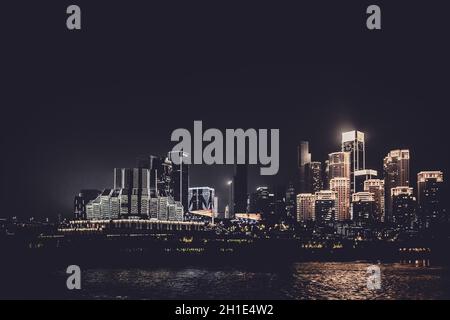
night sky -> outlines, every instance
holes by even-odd
[[[259,185],[285,184],[296,177],[296,146],[300,140],[310,140],[313,160],[324,161],[329,152],[339,151],[341,130],[357,129],[366,133],[367,167],[381,170],[383,156],[394,147],[411,149],[412,181],[419,170],[444,170],[444,179],[448,179],[449,166],[448,127],[450,53],[448,12],[441,1],[394,1],[365,2],[361,1],[309,1],[305,4],[288,5],[277,2],[181,1],[160,1],[156,4],[145,1],[18,1],[2,5],[1,32],[2,123],[1,128],[1,216],[50,216],[71,214],[74,196],[80,189],[113,187],[113,167],[133,167],[137,156],[153,154],[163,155],[173,147],[169,134],[176,128],[193,129],[193,120],[202,120],[204,128],[280,128],[280,173],[275,177],[259,176],[259,167],[250,169],[249,192]],[[222,211],[228,196],[226,183],[232,176],[232,166],[191,166],[191,186],[207,185],[216,188]],[[382,8],[382,31],[368,31],[365,23],[367,5],[375,3]],[[70,4],[80,5],[82,12],[82,31],[66,30],[66,7]]]

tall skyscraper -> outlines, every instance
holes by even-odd
[[[369,179],[364,182],[364,191],[372,193],[374,198],[374,217],[377,222],[385,222],[385,191],[384,180],[378,179]]]
[[[315,194],[307,193],[302,194],[302,193],[297,195],[297,222],[311,221],[315,220],[315,203],[317,198]]]
[[[397,227],[405,230],[409,230],[413,229],[415,224],[417,220],[416,209],[417,205],[416,203],[416,199],[413,195],[413,188],[409,187],[396,187],[391,189],[392,205],[392,223]]]
[[[189,168],[188,164],[184,162],[187,155],[184,151],[173,151],[168,153],[168,158],[172,163],[172,173],[170,182],[172,186],[171,190],[173,194],[173,199],[180,202],[184,209],[185,213],[188,209],[188,200],[189,178]]]
[[[328,159],[326,160],[325,161],[325,165],[323,173],[323,189],[325,190],[329,190],[329,182],[330,178],[329,169],[329,159]]]
[[[316,198],[315,205],[315,220],[318,225],[326,225],[332,223],[336,220],[337,194],[336,192],[329,190],[322,190],[315,194]]]
[[[287,187],[286,192],[286,213],[289,220],[295,220],[296,218],[296,199],[295,188],[294,183],[290,182]]]
[[[363,132],[354,130],[342,133],[342,152],[350,152],[350,156],[351,168],[350,172],[351,192],[355,192],[355,185],[356,183],[354,173],[359,170],[365,170],[365,137]]]
[[[301,141],[298,147],[298,157],[299,179],[299,185],[298,189],[299,193],[303,193],[306,192],[307,188],[306,183],[306,165],[310,163],[311,161],[311,154],[309,151],[309,142],[307,141]]]
[[[352,194],[352,220],[358,225],[368,226],[369,225],[376,221],[374,215],[375,200],[373,194],[369,192],[357,192]]]
[[[384,159],[383,164],[385,184],[386,192],[385,190],[386,198],[386,222],[392,222],[392,194],[391,189],[398,187],[409,187],[410,183],[410,154],[409,150],[405,149],[401,150],[391,150]]]
[[[343,177],[338,178],[334,178],[330,180],[330,190],[337,192],[337,204],[336,221],[343,221],[350,220],[350,179]]]
[[[305,165],[306,187],[306,192],[313,193],[317,192],[323,189],[322,174],[322,169],[321,162],[313,161],[311,161],[311,162]]]
[[[233,180],[231,187],[232,187],[232,201],[230,209],[229,207],[230,213],[230,217],[233,218],[235,213],[247,213],[248,184],[248,179],[247,164],[236,164],[235,168]]]
[[[85,189],[80,191],[80,192],[76,197],[75,195],[74,204],[74,216],[75,220],[83,220],[87,219],[86,205],[91,201],[96,199],[101,193],[101,191],[99,190],[89,189]]]
[[[334,178],[346,178],[350,179],[351,173],[351,160],[350,162],[351,152],[335,152],[329,154],[328,171],[328,178],[330,182]]]
[[[250,207],[251,213],[259,213],[265,218],[269,217],[271,213],[271,203],[273,200],[274,196],[270,192],[268,187],[263,187],[263,186],[257,188],[255,193],[252,193],[251,197],[250,198]]]
[[[361,170],[355,171],[354,175],[355,187],[354,192],[363,192],[364,190],[364,184],[366,180],[378,178],[377,177],[378,174],[376,170],[368,169],[363,169],[365,170]]]
[[[443,205],[444,200],[443,197],[443,171],[423,171],[418,173],[417,177],[418,189],[418,199],[420,223],[423,228],[429,228],[448,221],[445,209]]]
[[[137,168],[145,168],[149,170],[150,176],[150,193],[151,197],[166,196],[173,195],[173,190],[171,190],[172,162],[168,158],[164,158],[152,155],[148,156],[137,158]]]

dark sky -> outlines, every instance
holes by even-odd
[[[448,12],[441,1],[375,1],[308,1],[303,4],[282,4],[278,1],[249,3],[222,1],[163,1],[153,4],[147,1],[13,1],[14,5],[2,5],[1,32],[2,124],[1,189],[2,205],[0,216],[51,216],[71,213],[73,197],[81,188],[104,188],[113,186],[113,167],[133,167],[137,155],[164,154],[171,149],[170,134],[176,128],[192,129],[194,120],[202,120],[205,128],[280,128],[280,173],[274,177],[260,177],[256,167],[251,172],[249,186],[283,184],[294,178],[296,161],[296,143],[305,139],[310,141],[314,160],[323,161],[329,152],[338,151],[341,131],[354,128],[366,132],[368,165],[380,171],[383,157],[391,148],[410,148],[412,156],[412,175],[428,168],[449,171],[448,125],[450,56]],[[191,166],[191,185],[208,185],[216,188],[222,208],[228,198],[226,182],[233,175],[230,167]],[[382,10],[382,31],[368,31],[365,25],[367,4],[379,4]],[[82,11],[82,31],[67,31],[65,8],[70,4],[78,4]]]

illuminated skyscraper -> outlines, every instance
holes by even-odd
[[[315,202],[317,198],[315,194],[307,193],[305,194],[298,194],[297,197],[297,221],[301,222],[302,221],[310,221],[315,220]]]
[[[85,189],[80,191],[80,192],[76,197],[75,195],[74,204],[74,216],[75,220],[83,220],[87,219],[87,216],[86,207],[89,202],[97,198],[101,193],[101,191],[92,189]]]
[[[306,165],[310,163],[311,161],[311,154],[309,151],[309,142],[307,141],[301,141],[298,147],[298,157],[299,179],[299,186],[298,190],[300,194],[306,192],[307,188],[306,183]]]
[[[352,220],[358,225],[369,225],[375,222],[374,211],[375,204],[375,200],[373,194],[369,192],[357,192],[352,195]]]
[[[354,192],[363,192],[364,190],[364,183],[366,180],[373,179],[377,178],[377,174],[378,174],[376,170],[369,169],[365,169],[363,170],[359,170],[354,173],[355,188]]]
[[[337,192],[337,204],[336,221],[343,221],[350,220],[350,179],[343,177],[339,178],[334,178],[330,180],[330,190]]]
[[[351,131],[342,133],[342,152],[351,152],[350,159],[351,165],[350,176],[351,188],[351,192],[355,192],[355,185],[356,183],[354,173],[359,170],[365,170],[365,137],[363,132],[353,130]]]
[[[229,214],[230,214],[230,218],[233,218],[235,213],[246,213],[247,211],[248,186],[248,181],[247,164],[235,164],[235,170],[232,185],[231,183],[232,193],[232,201]]]
[[[417,177],[418,189],[418,195],[419,215],[421,226],[424,228],[428,228],[433,227],[441,223],[447,222],[447,218],[445,209],[443,205],[443,175],[443,171],[423,171],[418,173]]]
[[[168,153],[168,158],[172,163],[172,169],[170,182],[172,186],[171,191],[174,200],[181,202],[182,206],[186,212],[188,209],[188,200],[189,178],[189,167],[185,160],[188,156],[185,152],[181,151],[172,151]]]
[[[306,185],[306,192],[313,193],[317,192],[323,189],[322,176],[322,169],[321,162],[313,161],[311,161],[311,162],[305,165]]]
[[[286,202],[286,212],[288,219],[293,220],[295,220],[297,216],[296,213],[296,197],[294,183],[290,182],[287,187],[286,192],[286,198],[285,196]]]
[[[329,190],[322,190],[315,194],[316,199],[315,204],[315,220],[318,225],[324,225],[332,223],[336,220],[337,194],[336,192]]]
[[[416,203],[416,199],[413,195],[413,188],[409,187],[396,187],[391,189],[392,205],[392,223],[396,226],[400,228],[405,230],[409,230],[413,229],[415,224],[417,220],[416,209],[417,205]]]
[[[392,194],[391,189],[398,187],[408,187],[410,184],[410,154],[409,150],[405,149],[403,150],[394,150],[390,151],[384,159],[383,165],[384,173],[386,201],[386,221],[391,223],[392,219]]]
[[[373,194],[375,204],[374,205],[374,219],[379,222],[385,222],[385,189],[384,180],[378,179],[369,179],[364,182],[364,191],[369,192]]]
[[[350,179],[351,173],[350,168],[351,170],[351,164],[350,160],[351,152],[335,152],[329,154],[328,171],[328,178],[330,182],[334,178],[346,178]]]

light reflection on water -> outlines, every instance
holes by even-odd
[[[449,272],[447,268],[430,265],[428,260],[404,261],[400,263],[380,264],[381,272],[381,290],[368,290],[366,270],[370,263],[364,262],[317,262],[295,263],[273,270],[253,270],[249,268],[206,268],[200,267],[166,268],[96,269],[84,270],[83,275],[83,293],[85,298],[144,299],[450,299],[450,283]]]

